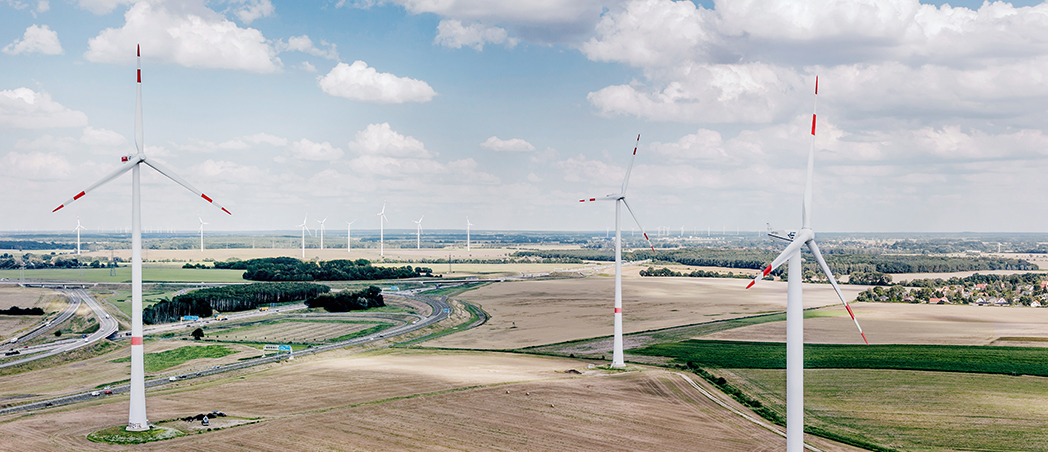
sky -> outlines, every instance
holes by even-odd
[[[383,203],[391,229],[413,229],[423,215],[423,229],[464,229],[467,216],[475,230],[603,230],[614,225],[613,203],[578,203],[579,199],[618,192],[635,145],[638,149],[626,197],[644,228],[756,230],[799,227],[816,75],[819,79],[813,220],[815,232],[1048,232],[1048,134],[1048,4],[1029,2],[919,2],[915,0],[683,0],[342,0],[298,2],[271,0],[0,0],[0,231],[73,230],[78,218],[90,232],[130,227],[131,175],[124,175],[57,212],[51,210],[120,166],[120,157],[134,154],[135,46],[141,44],[145,155],[165,165],[233,212],[230,217],[148,168],[143,169],[143,227],[195,231],[201,219],[216,231],[282,230],[327,218],[326,229],[377,229]]]

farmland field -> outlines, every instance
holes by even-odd
[[[205,330],[206,338],[210,340],[253,343],[279,341],[287,343],[306,344],[316,344],[343,338],[347,336],[377,327],[385,328],[392,324],[377,321],[321,320],[287,318],[253,325],[236,327],[226,329],[210,328]]]
[[[806,424],[864,439],[869,442],[902,451],[963,450],[1002,451],[1048,451],[1048,430],[1043,429],[1048,420],[1048,379],[1042,377],[897,370],[824,370],[805,370],[805,402]],[[713,371],[780,414],[785,415],[785,370],[725,369]]]
[[[48,314],[65,309],[66,305],[65,300],[58,292],[46,289],[11,287],[0,287],[0,309],[8,309],[14,306],[25,308],[41,307]],[[0,338],[6,338],[11,335],[40,322],[46,316],[14,316],[0,315]]]
[[[217,451],[248,450],[340,450],[351,444],[354,450],[611,450],[693,450],[699,440],[704,451],[780,451],[786,442],[782,437],[733,414],[706,399],[678,375],[655,369],[613,374],[589,368],[586,361],[493,353],[405,351],[340,356],[316,356],[246,374],[217,379],[204,384],[149,391],[150,420],[158,421],[213,410],[245,418],[259,418],[260,423],[137,446],[135,450],[180,450],[204,448]],[[86,440],[87,433],[127,421],[126,395],[98,400],[91,404],[0,418],[0,435],[14,440],[8,445],[19,450],[57,450],[90,449],[100,447]],[[808,438],[816,447],[827,452],[858,450],[817,438]]]

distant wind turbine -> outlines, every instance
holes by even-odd
[[[384,214],[386,204],[384,203],[381,211],[376,215],[379,217],[380,229],[380,257],[384,257],[384,234],[383,225],[384,227],[383,221],[388,224],[388,220]]]
[[[204,225],[208,225],[210,223],[203,222],[202,218],[198,215],[198,219],[200,223],[199,229],[200,237],[200,251],[203,252],[204,250],[203,232],[204,228],[203,227]]]
[[[685,225],[684,227],[682,224],[680,237],[683,238],[684,231],[685,229]]]
[[[613,354],[612,367],[620,368],[625,366],[623,352],[622,325],[622,295],[621,286],[622,270],[621,247],[622,243],[620,222],[621,206],[625,206],[627,210],[633,218],[654,252],[655,250],[639,221],[626,201],[625,194],[639,143],[640,135],[638,135],[636,144],[619,193],[610,194],[600,198],[581,199],[580,202],[601,200],[606,201],[615,201],[615,225],[616,229],[615,246],[615,290]]]
[[[83,227],[80,222],[79,217],[77,217],[77,225],[75,229],[74,227],[74,230],[77,234],[77,254],[80,255],[81,253],[81,244],[80,231],[87,228]]]
[[[137,89],[135,119],[135,143],[137,152],[135,155],[122,157],[123,165],[53,210],[57,211],[86,195],[89,192],[131,170],[132,176],[132,310],[131,333],[131,365],[129,419],[126,429],[130,431],[144,431],[150,428],[146,414],[145,399],[143,333],[142,318],[142,238],[140,172],[142,163],[148,166],[191,191],[228,214],[230,212],[157,161],[149,159],[144,154],[140,51],[140,46],[138,52]]]
[[[782,253],[749,283],[748,289],[776,268],[788,261],[787,314],[787,452],[802,452],[804,448],[803,435],[803,397],[804,393],[803,378],[803,358],[802,248],[806,246],[810,251],[846,308],[865,342],[869,344],[851,309],[814,240],[815,235],[811,227],[811,219],[813,190],[814,146],[815,137],[816,115],[813,108],[811,132],[811,142],[807,165],[807,175],[802,206],[802,228],[796,232],[769,231],[768,236],[790,243]],[[815,94],[817,102],[818,78],[816,78]]]
[[[315,235],[309,230],[307,220],[307,215],[303,220],[302,224],[295,226],[302,228],[302,258],[305,259],[305,238],[307,231],[311,237]]]
[[[420,249],[420,237],[422,232],[422,228],[421,224],[424,217],[424,215],[417,221],[413,221],[416,223],[417,227],[417,249]]]
[[[351,252],[351,226],[356,220],[348,222],[347,223],[347,252]]]
[[[467,252],[470,252],[470,228],[473,224],[469,221],[468,217],[466,218],[467,222]]]
[[[319,229],[320,245],[320,250],[324,250],[324,243],[323,239],[324,239],[325,224],[327,217],[326,219],[326,216],[324,220],[316,220],[320,225]]]

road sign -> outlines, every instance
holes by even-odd
[[[278,351],[281,352],[286,352],[291,353],[293,348],[289,345],[278,345]]]

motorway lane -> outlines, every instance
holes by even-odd
[[[23,344],[35,338],[49,330],[52,325],[57,325],[63,322],[72,316],[80,306],[80,300],[73,297],[67,297],[70,303],[67,307],[55,320],[46,322],[39,325],[28,333],[22,336],[14,343],[7,342],[5,345],[12,345],[11,349],[15,349],[19,346],[16,344]]]

